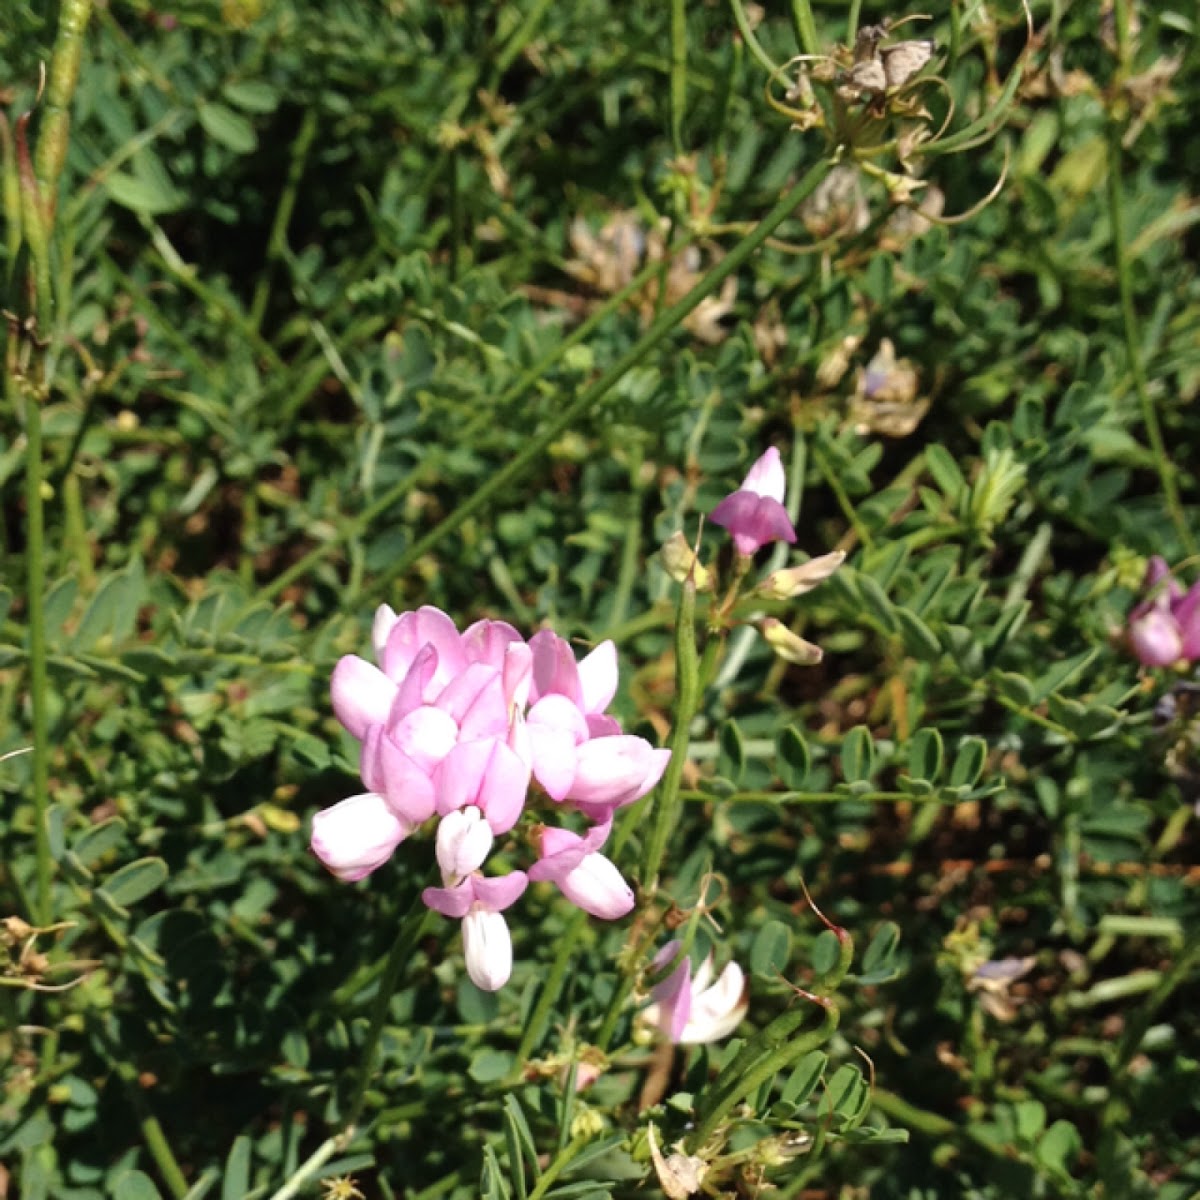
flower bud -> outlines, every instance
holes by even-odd
[[[758,586],[758,592],[776,600],[788,600],[806,594],[832,575],[844,561],[845,553],[839,550],[816,558],[798,566],[772,572]]]
[[[778,656],[787,662],[799,665],[815,665],[823,659],[823,650],[795,634],[785,624],[774,618],[764,618],[758,625],[759,631]]]

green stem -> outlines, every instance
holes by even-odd
[[[340,1133],[327,1139],[293,1174],[271,1197],[270,1200],[291,1200],[315,1176],[330,1158],[344,1146],[349,1129],[346,1134]]]
[[[515,1055],[518,1071],[541,1040],[550,1019],[551,1013],[560,993],[579,936],[586,924],[587,914],[582,910],[577,910],[558,940],[555,958],[547,975],[537,1002],[526,1024]]]
[[[1189,554],[1197,553],[1197,546],[1187,522],[1177,487],[1176,469],[1166,449],[1156,407],[1148,386],[1135,307],[1125,224],[1122,178],[1122,122],[1114,118],[1110,121],[1108,135],[1108,200],[1124,337],[1134,389],[1139,401],[1143,421],[1167,506],[1181,542]],[[1116,25],[1119,30],[1122,23],[1118,18]]]
[[[790,8],[793,26],[802,53],[814,56],[820,55],[820,45],[812,10],[808,0],[792,0]]]
[[[495,420],[495,412],[502,413],[541,383],[552,367],[577,345],[582,343],[610,316],[646,285],[658,270],[658,264],[652,262],[624,288],[612,296],[568,336],[519,377],[496,401],[495,405],[462,432],[462,441],[467,444],[475,432]],[[398,502],[425,478],[436,475],[446,454],[435,449],[426,454],[421,464],[346,523],[344,540],[369,527],[372,522]],[[317,546],[260,590],[260,598],[271,600],[335,551],[342,542],[332,539]],[[682,249],[691,239],[685,239],[676,249]]]
[[[796,1031],[808,1014],[808,1008],[798,1006],[777,1018],[749,1042],[730,1067],[721,1073],[711,1091],[704,1093],[699,1123],[691,1139],[692,1146],[697,1149],[705,1145],[734,1106],[744,1097],[751,1094],[779,1072],[794,1064],[800,1057],[828,1041],[838,1027],[839,1011],[831,1001],[820,1001],[824,1016],[819,1027],[796,1037]],[[751,1060],[741,1067],[744,1060]]]
[[[687,45],[686,0],[672,0],[671,7],[670,117],[673,154],[678,158],[684,154],[682,129],[687,100]]]
[[[700,279],[684,297],[664,310],[638,342],[531,439],[525,449],[492,475],[487,482],[436,527],[398,556],[392,565],[378,576],[372,590],[379,593],[394,579],[411,570],[413,564],[478,513],[494,505],[498,497],[536,461],[552,443],[598,405],[599,401],[661,342],[667,338],[698,305],[749,259],[816,189],[832,168],[832,162],[824,159],[813,166],[804,177],[785,193],[758,226]]]
[[[680,793],[683,771],[687,761],[692,721],[699,706],[702,695],[702,675],[696,641],[695,605],[696,591],[694,583],[690,580],[682,586],[676,614],[675,649],[675,673],[676,691],[675,714],[670,746],[671,756],[654,804],[654,822],[646,847],[641,876],[642,889],[651,895],[657,889],[657,878],[668,839],[676,829],[682,803]],[[715,654],[720,645],[719,637],[711,636],[704,657],[710,660],[710,649]]]
[[[343,1124],[345,1140],[349,1138],[362,1113],[378,1047],[386,1021],[389,1005],[398,982],[401,970],[408,960],[413,950],[431,922],[432,912],[424,905],[419,892],[409,911],[401,921],[400,929],[389,955],[374,1002],[369,1029],[363,1049],[357,1084]]]
[[[306,111],[299,131],[293,143],[287,178],[280,196],[268,241],[265,266],[257,282],[248,320],[249,327],[256,335],[260,333],[270,293],[272,278],[277,264],[284,255],[287,242],[287,231],[298,195],[299,187],[317,129],[316,108],[309,107]]]
[[[57,186],[67,153],[70,118],[69,109],[77,84],[82,56],[84,35],[92,7],[92,0],[62,0],[59,16],[59,23],[47,77],[45,107],[37,146],[36,171],[41,193],[51,221],[55,210]]]
[[[137,1080],[137,1070],[131,1062],[118,1060],[114,1053],[113,1061],[118,1075],[125,1087],[135,1110],[144,1142],[162,1177],[175,1200],[181,1200],[189,1192],[189,1185],[172,1151],[161,1124],[155,1116],[148,1111]]]

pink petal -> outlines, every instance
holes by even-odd
[[[1178,624],[1171,614],[1155,607],[1139,618],[1130,622],[1128,633],[1129,644],[1135,656],[1144,666],[1169,666],[1179,660],[1183,652],[1183,638]]]
[[[362,878],[386,862],[412,828],[392,812],[382,797],[373,793],[365,793],[344,800],[315,814],[312,820],[311,846],[315,854],[330,871],[343,881],[354,881]]]
[[[420,767],[432,776],[435,769],[458,741],[459,732],[453,718],[438,708],[431,706],[421,706],[412,711],[390,727],[389,733],[398,746]]]
[[[778,450],[774,447],[769,447],[751,468],[741,486],[741,490],[752,492],[760,496],[769,497],[782,505],[785,496],[786,477]]]
[[[505,622],[485,619],[476,622],[462,633],[461,645],[469,662],[482,662],[497,668],[501,667],[507,648],[512,644],[524,644],[520,634],[514,627]]]
[[[586,855],[580,865],[556,881],[564,896],[578,907],[593,916],[607,920],[614,920],[625,916],[635,905],[634,893],[613,862],[600,853],[591,853]]]
[[[399,618],[393,609],[388,604],[382,604],[377,609],[374,615],[372,631],[372,642],[377,662],[382,662],[384,651],[389,634]]]
[[[463,918],[470,910],[475,898],[472,878],[468,877],[455,886],[448,888],[436,888],[430,887],[423,890],[422,897],[423,902],[428,908],[445,916],[457,919]]]
[[[390,632],[384,652],[382,667],[390,678],[399,679],[408,671],[417,654],[427,645],[432,645],[437,653],[439,670],[434,682],[439,686],[443,686],[468,666],[459,635],[452,619],[436,607],[426,606],[416,611],[402,614]]]
[[[422,766],[413,760],[381,726],[372,726],[364,742],[361,771],[364,783],[374,791],[383,795],[392,811],[415,826],[432,816],[434,811],[434,786],[429,774]]]
[[[618,664],[615,644],[609,639],[598,645],[578,663],[577,671],[581,692],[580,706],[584,713],[602,713],[612,701],[618,687]]]
[[[631,735],[619,735],[613,737],[592,739],[579,747],[576,777],[566,798],[586,804],[618,807],[631,803],[647,793],[660,779],[670,758],[670,750],[653,748],[645,739]]]
[[[331,696],[334,712],[341,724],[355,737],[361,740],[370,724],[384,724],[396,695],[396,686],[378,668],[356,655],[342,657],[334,668],[331,680]]]
[[[534,701],[549,694],[560,694],[575,702],[579,701],[581,693],[577,665],[570,645],[551,631],[544,630],[534,635],[529,644],[533,657],[532,671],[533,683],[530,698]]]
[[[497,912],[504,911],[517,901],[527,888],[529,880],[525,872],[517,870],[503,876],[491,877],[474,876],[472,880],[476,904],[483,910]]]

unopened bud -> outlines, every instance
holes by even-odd
[[[778,656],[785,661],[799,665],[815,665],[823,659],[823,652],[819,647],[794,634],[785,624],[774,618],[765,618],[758,623],[759,631]]]
[[[696,552],[681,531],[677,531],[661,546],[660,557],[667,574],[676,582],[681,583],[691,579],[699,593],[713,590],[713,573],[699,562]]]
[[[844,561],[846,552],[838,550],[816,558],[798,566],[772,572],[758,586],[759,593],[778,600],[789,600],[805,594],[830,577]]]

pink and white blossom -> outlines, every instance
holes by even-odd
[[[778,450],[771,446],[752,467],[740,487],[720,502],[711,514],[710,520],[729,530],[739,556],[749,557],[764,545],[779,540],[794,544],[796,540],[795,530],[783,504],[785,496],[786,478]]]
[[[640,1013],[639,1020],[676,1044],[683,1045],[711,1043],[729,1036],[740,1023],[748,1007],[744,972],[731,960],[714,982],[712,956],[708,955],[693,976],[690,959],[685,956],[671,974],[651,990],[651,1003]],[[661,949],[651,964],[656,971],[665,968],[678,954],[681,943],[674,939]]]
[[[635,895],[616,866],[598,850],[606,842],[611,826],[611,821],[595,826],[582,836],[561,828],[543,828],[540,833],[540,859],[528,872],[530,881],[552,881],[567,899],[586,912],[601,919],[614,920],[626,915],[635,905]]]
[[[394,812],[383,797],[374,793],[364,793],[346,799],[316,814],[313,819],[311,845],[314,852],[324,865],[339,879],[349,882],[361,879],[385,863],[412,829],[412,825]]]

